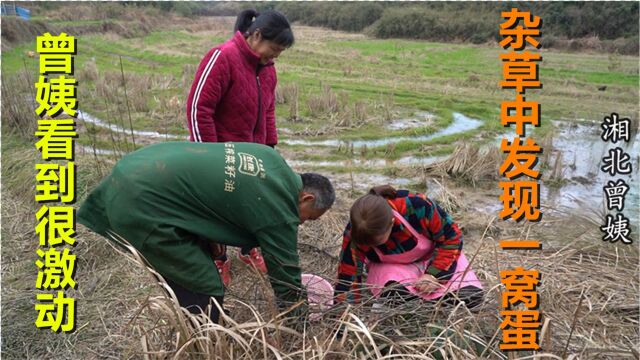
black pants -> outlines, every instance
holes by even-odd
[[[212,296],[222,307],[223,301],[223,296],[213,296],[193,292],[167,279],[165,279],[167,283],[171,288],[175,294],[180,305],[182,307],[186,308],[191,314],[199,314],[204,311],[206,313],[208,305],[210,309],[210,318],[214,323],[218,323],[220,314],[218,309],[211,300]]]
[[[438,302],[447,306],[456,306],[460,301],[464,301],[467,307],[471,310],[475,309],[482,303],[484,295],[484,291],[481,289],[474,286],[466,286],[454,292],[450,292],[446,294],[441,298],[428,301],[426,302],[434,304]],[[400,305],[405,302],[422,299],[412,293],[400,283],[396,282],[388,282],[380,296],[381,297],[389,301],[394,305]]]

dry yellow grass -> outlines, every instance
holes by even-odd
[[[487,294],[485,304],[474,314],[461,305],[455,308],[414,303],[399,307],[385,307],[374,312],[371,307],[373,298],[366,298],[363,304],[350,307],[336,307],[324,313],[321,322],[298,322],[274,311],[273,299],[266,278],[242,268],[240,274],[246,281],[237,280],[224,301],[230,315],[223,315],[222,326],[208,323],[205,316],[193,316],[178,307],[175,301],[165,294],[151,297],[142,305],[140,315],[131,321],[144,335],[139,338],[147,358],[194,358],[244,359],[267,358],[290,359],[357,359],[361,358],[472,359],[483,358],[506,359],[507,355],[498,351],[500,318],[499,305],[501,290],[498,277],[498,271],[519,266],[540,270],[543,283],[539,288],[544,327],[540,334],[541,351],[522,353],[510,358],[527,359],[547,358],[615,359],[634,358],[636,350],[638,314],[637,303],[638,288],[615,280],[621,278],[632,279],[638,272],[638,251],[613,247],[609,251],[592,242],[596,234],[588,231],[580,238],[563,246],[551,245],[538,252],[504,252],[497,249],[496,240],[488,235],[495,224],[491,220],[480,239],[474,239],[469,251],[469,257],[486,286]],[[300,249],[305,269],[312,269],[330,279],[335,267],[317,264],[336,265],[332,248],[338,240],[334,233],[343,226],[343,216],[336,212],[329,215],[318,224],[302,230],[303,243]],[[591,228],[587,220],[570,219],[585,230]],[[150,330],[144,323],[153,318],[164,319]],[[135,255],[131,263],[140,267],[143,261]],[[338,329],[344,329],[344,336],[338,337]]]
[[[36,273],[32,263],[37,242],[34,232],[23,225],[30,223],[35,209],[25,204],[24,198],[13,192],[16,188],[3,186],[2,227],[3,238],[2,299],[3,310],[3,356],[17,358],[26,353],[35,358],[202,358],[235,359],[275,358],[291,359],[420,358],[463,359],[488,358],[506,358],[497,349],[499,338],[499,270],[520,266],[539,270],[543,276],[539,291],[545,327],[541,335],[542,350],[537,354],[517,354],[522,358],[560,358],[565,351],[568,357],[587,359],[623,359],[636,357],[638,338],[638,252],[635,248],[601,242],[594,219],[587,216],[548,216],[543,223],[514,225],[477,214],[475,210],[454,206],[454,219],[463,227],[466,251],[488,292],[480,313],[469,313],[464,306],[453,309],[413,304],[376,313],[372,312],[370,298],[359,306],[329,310],[320,323],[309,322],[298,328],[292,326],[274,310],[272,293],[265,278],[237,262],[233,264],[233,280],[223,304],[230,314],[223,317],[223,326],[202,323],[191,326],[197,320],[177,308],[138,261],[132,261],[114,250],[107,240],[80,228],[75,252],[80,260],[77,278],[79,283],[78,291],[72,294],[78,299],[77,333],[56,335],[37,331],[32,323],[34,292],[29,285]],[[303,271],[315,273],[334,281],[342,231],[347,219],[347,210],[353,199],[348,191],[341,191],[336,206],[320,220],[301,226],[299,243]],[[507,252],[497,249],[497,241],[503,238],[535,238],[543,241],[544,250],[535,252]],[[347,327],[346,335],[339,340],[335,334],[340,326]],[[85,168],[95,160],[80,158],[80,168]],[[47,347],[43,342],[23,341],[33,337],[46,340]]]

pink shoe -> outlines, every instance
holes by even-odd
[[[240,260],[249,265],[259,270],[266,274],[267,270],[264,260],[262,256],[259,252],[257,248],[252,248],[248,255],[243,255],[242,252],[239,252],[238,256]]]
[[[225,287],[228,287],[231,279],[230,270],[231,261],[229,259],[225,260],[215,260],[215,264]]]

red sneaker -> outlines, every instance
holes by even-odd
[[[225,260],[215,260],[215,264],[225,287],[228,287],[231,279],[230,270],[231,261],[229,259]]]
[[[264,260],[262,256],[259,252],[257,248],[252,248],[248,255],[243,255],[241,251],[238,254],[239,259],[247,264],[256,268],[262,272],[266,274],[267,270]]]

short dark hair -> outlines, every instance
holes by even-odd
[[[234,27],[234,31],[239,31],[246,35],[250,34],[259,29],[262,39],[271,41],[283,47],[288,48],[292,46],[295,40],[289,22],[283,14],[275,10],[271,10],[260,13],[252,9],[242,11],[238,16]]]
[[[317,209],[321,209],[325,210],[330,208],[333,204],[335,200],[335,191],[329,179],[316,173],[304,173],[300,174],[303,183],[303,187],[302,191],[312,193],[315,197],[314,207]]]

